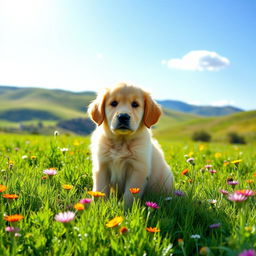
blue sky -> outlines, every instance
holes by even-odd
[[[159,99],[175,99],[197,104],[218,105],[232,104],[247,110],[256,109],[255,97],[256,87],[256,0],[201,0],[197,1],[175,0],[130,0],[109,1],[103,0],[54,0],[0,0],[0,85],[26,86],[50,88],[59,88],[76,91],[96,90],[113,85],[118,82],[126,82],[142,86],[152,93],[153,97]]]

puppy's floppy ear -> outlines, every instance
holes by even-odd
[[[88,113],[90,117],[93,121],[99,125],[101,125],[103,122],[105,118],[105,101],[108,93],[107,89],[104,93],[105,94],[99,94],[95,100],[89,105],[88,109]]]
[[[145,99],[144,104],[145,102],[144,111],[144,124],[149,128],[157,122],[161,114],[161,109],[159,105],[154,101],[148,93],[145,93],[144,96]]]

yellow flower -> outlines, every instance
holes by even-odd
[[[189,152],[188,155],[190,157],[192,157],[194,154],[194,152]]]
[[[238,164],[243,161],[242,160],[242,159],[237,160],[232,161],[230,162],[234,164]]]
[[[68,185],[64,184],[66,185],[62,185],[62,188],[66,190],[70,190],[74,187],[72,185]]]
[[[5,185],[0,185],[0,192],[4,192],[7,188]]]
[[[76,139],[73,143],[74,146],[79,146],[80,144],[81,143],[77,140]]]
[[[199,146],[199,151],[203,151],[205,149],[205,145],[201,144]]]
[[[218,152],[216,152],[214,156],[216,157],[214,158],[220,158],[222,155],[222,153]]]
[[[230,162],[226,161],[224,162],[224,166],[226,166],[230,164]]]
[[[88,191],[88,194],[94,197],[104,197],[105,195],[106,194],[98,191]]]
[[[84,205],[80,203],[76,203],[74,206],[75,209],[79,211],[81,211],[85,209]]]
[[[13,160],[9,160],[7,163],[7,164],[12,165],[14,164],[14,161]]]
[[[33,155],[29,158],[34,159],[38,158],[37,157]]]
[[[111,220],[107,223],[106,222],[106,226],[110,228],[115,227],[122,223],[124,219],[122,218],[124,217],[119,216],[117,217],[116,217]]]

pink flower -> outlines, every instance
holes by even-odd
[[[81,199],[79,202],[82,204],[87,204],[91,203],[92,199],[88,198],[83,198],[85,199]]]
[[[157,209],[159,208],[159,207],[157,203],[147,201],[147,202],[144,204],[150,208]]]
[[[234,194],[230,194],[228,197],[228,198],[230,201],[239,202],[245,201],[247,198],[246,196],[235,193]]]
[[[229,194],[229,192],[223,189],[222,188],[219,192],[225,195]]]
[[[228,183],[226,184],[234,186],[240,183],[237,181],[231,180],[226,182]]]
[[[60,213],[55,216],[55,220],[62,223],[67,223],[73,220],[75,216],[75,213],[70,211],[66,212]]]
[[[57,174],[57,170],[53,169],[47,169],[43,171],[43,173],[48,175],[51,176],[56,175]]]
[[[247,189],[245,190],[241,190],[235,191],[236,194],[243,195],[247,197],[250,196],[254,196],[256,193],[254,191]]]
[[[194,165],[194,158],[188,158],[186,161],[186,162],[192,164],[190,165]]]
[[[216,173],[218,171],[211,169],[207,171],[211,172],[209,173]]]
[[[7,226],[5,229],[6,232],[18,232],[20,229],[16,227]]]
[[[209,169],[213,167],[213,165],[205,165],[205,168]]]
[[[245,250],[238,255],[239,256],[256,256],[256,254],[255,250],[251,249],[247,250]]]

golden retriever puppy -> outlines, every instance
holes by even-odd
[[[133,197],[129,189],[132,188],[140,188],[140,197],[145,192],[163,194],[168,194],[172,190],[173,184],[173,175],[169,167],[164,159],[163,153],[157,141],[152,138],[150,127],[157,122],[161,114],[161,109],[151,97],[148,93],[137,87],[121,83],[110,89],[106,89],[103,94],[99,94],[95,100],[90,105],[88,111],[90,118],[98,125],[93,133],[91,139],[91,147],[93,166],[93,191],[100,191],[109,195],[111,187],[117,191],[118,195],[124,195],[125,206],[128,207],[132,205]]]

